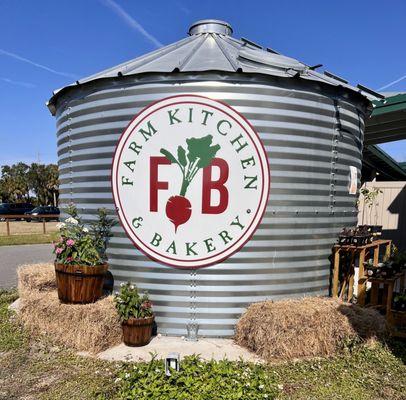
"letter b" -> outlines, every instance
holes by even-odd
[[[218,158],[214,158],[211,164],[203,169],[203,177],[202,200],[202,214],[221,214],[226,210],[228,206],[229,192],[225,185],[229,176],[229,168],[227,163],[224,159]],[[219,201],[217,205],[211,205],[211,200],[212,190],[217,190],[219,194]],[[213,167],[218,167],[220,172],[219,180],[213,181],[212,178],[212,173]]]

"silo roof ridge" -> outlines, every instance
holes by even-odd
[[[215,71],[220,72],[259,74],[288,78],[297,77],[334,86],[340,86],[375,101],[379,97],[365,87],[355,87],[333,74],[328,72],[324,74],[314,70],[309,66],[293,58],[279,54],[273,50],[270,51],[247,39],[237,39],[232,37],[232,28],[227,22],[215,20],[202,20],[192,24],[189,30],[189,36],[176,42],[79,80],[74,83],[54,92],[48,104],[52,112],[58,96],[68,88],[102,79],[116,78],[120,76],[128,76],[147,73],[191,73]]]

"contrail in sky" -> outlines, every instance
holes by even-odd
[[[0,55],[4,55],[29,64],[34,66],[57,75],[63,76],[71,78],[75,78],[77,77],[73,74],[64,72],[57,71],[51,68],[44,65],[40,64],[14,53],[1,49],[0,50]]]
[[[36,85],[31,83],[20,81],[18,81],[3,77],[0,77],[0,80],[10,84],[24,87],[29,88],[33,88],[37,87]]]
[[[378,89],[376,90],[380,91],[385,89],[405,79],[406,79],[406,75],[403,76],[397,79],[396,80],[389,83]]]
[[[144,29],[144,27],[124,10],[122,7],[113,0],[101,0],[104,5],[108,7],[113,11],[128,25],[133,29],[140,33],[149,41],[156,47],[161,47],[164,45],[160,41]]]
[[[187,7],[183,6],[180,2],[176,2],[176,4],[179,9],[180,10],[184,13],[186,14],[190,14],[191,12]]]

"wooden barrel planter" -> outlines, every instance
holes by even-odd
[[[71,265],[67,265],[55,263],[55,269],[59,300],[64,303],[77,303],[81,304],[92,303],[99,299],[103,293],[103,286],[105,273],[108,269],[108,263],[95,266]]]
[[[154,320],[154,316],[146,318],[130,318],[126,321],[122,322],[123,336],[123,340],[126,345],[135,347],[139,346],[143,346],[149,343],[151,339]]]

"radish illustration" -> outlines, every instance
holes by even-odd
[[[190,201],[186,197],[178,195],[180,196],[173,196],[168,199],[166,206],[166,214],[170,221],[174,224],[175,228],[175,232],[177,231],[177,227],[187,222],[190,218],[192,210]]]
[[[159,150],[169,161],[178,165],[182,173],[182,184],[179,195],[171,196],[168,200],[166,206],[166,214],[169,220],[175,225],[175,234],[179,226],[184,224],[191,218],[192,208],[190,201],[185,196],[189,186],[199,170],[211,164],[212,161],[220,147],[220,145],[211,146],[212,142],[212,135],[208,135],[200,138],[192,138],[186,139],[188,154],[182,146],[178,146],[177,153],[177,158],[166,149]]]

